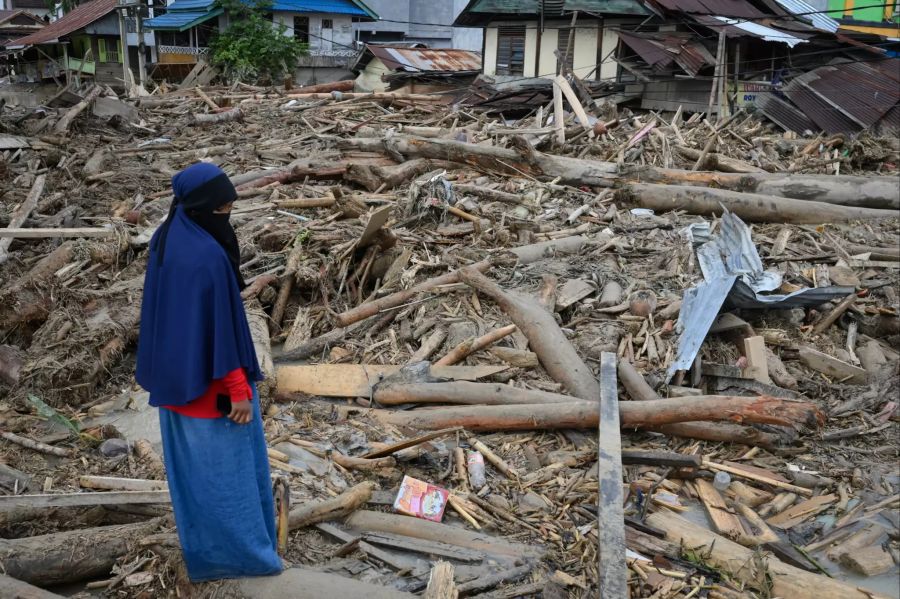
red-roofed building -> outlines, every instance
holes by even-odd
[[[45,21],[39,17],[22,9],[16,9],[12,10],[0,10],[0,48],[4,47],[10,42],[16,39],[29,35],[38,31],[46,25]]]
[[[124,79],[122,37],[116,0],[92,0],[78,6],[68,13],[37,31],[7,44],[6,61],[15,74],[14,81],[25,83],[36,83],[46,79],[58,79],[64,76],[90,79],[113,86],[122,87]],[[135,35],[126,33],[131,57],[130,64],[137,80],[137,40]],[[144,39],[148,48],[154,46],[151,34]]]

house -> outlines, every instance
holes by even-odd
[[[46,25],[45,21],[33,14],[22,9],[16,9],[12,10],[0,10],[0,48],[4,47],[14,40],[36,32]]]
[[[471,0],[454,21],[456,27],[480,27],[484,28],[483,51],[483,73],[501,81],[505,78],[553,77],[560,72],[560,59],[565,58],[567,70],[586,80],[615,80],[618,68],[614,58],[618,43],[618,28],[628,24],[637,24],[651,13],[635,0],[478,0]],[[577,13],[574,30],[572,26],[572,15]]]
[[[274,0],[270,7],[273,25],[308,46],[308,53],[300,59],[294,81],[300,84],[339,80],[353,76],[348,66],[358,53],[353,34],[353,23],[357,21],[374,21],[379,17],[360,0]],[[200,60],[208,53],[209,42],[215,33],[228,27],[229,17],[217,0],[174,0],[153,18],[145,21],[145,26],[157,33],[157,46],[158,62],[154,69],[163,76],[179,81]]]
[[[900,3],[888,1],[883,2],[844,0],[823,0],[827,5],[828,15],[839,23],[842,32],[855,32],[881,36],[900,40]]]
[[[480,51],[482,43],[482,30],[477,28],[452,27],[455,18],[466,6],[468,0],[457,0],[438,2],[431,0],[368,0],[368,4],[380,17],[377,22],[359,22],[354,24],[357,40],[364,43],[393,44],[421,43],[431,48],[449,48]]]
[[[50,12],[44,0],[0,0],[0,12],[5,11],[14,11],[23,10],[36,16],[41,17],[48,16]]]
[[[364,92],[392,90],[401,88],[408,93],[424,93],[464,87],[471,83],[481,71],[481,57],[479,53],[460,49],[429,49],[420,45],[414,46],[368,44],[353,66],[354,70],[360,73],[356,80],[355,90]]]
[[[68,13],[32,34],[19,38],[7,45],[6,61],[16,74],[15,80],[20,82],[39,83],[44,80],[62,77],[83,79],[87,78],[115,87],[124,87],[126,57],[123,53],[123,38],[131,57],[132,75],[135,81],[140,77],[137,72],[139,44],[136,34],[128,32],[128,26],[125,19],[117,10],[117,0],[92,0],[78,6]],[[153,45],[152,34],[144,34],[144,47]]]

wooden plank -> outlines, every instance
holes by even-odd
[[[19,508],[39,508],[134,504],[170,503],[169,491],[164,491],[128,491],[93,493],[76,493],[6,496],[0,497],[0,511],[7,511]]]
[[[564,116],[562,96],[561,90],[558,84],[554,80],[553,91],[554,121],[553,123],[556,133],[556,141],[561,147],[565,142],[565,133]]]
[[[866,384],[869,375],[865,369],[857,367],[807,346],[800,346],[798,350],[800,361],[808,367],[824,374],[836,380],[836,382],[845,380],[852,383],[861,384]]]
[[[709,333],[720,333],[733,330],[737,330],[752,331],[752,327],[746,321],[731,313],[722,313],[716,320],[710,328]]]
[[[594,138],[593,128],[583,107],[574,91],[571,87],[566,79],[561,75],[557,75],[555,81],[557,85],[568,101],[579,122],[588,133],[589,138]]]
[[[301,393],[330,397],[367,397],[371,395],[373,386],[385,378],[398,372],[404,366],[398,365],[326,364],[318,365],[281,365],[276,368],[277,385],[276,392],[284,394]],[[430,370],[431,376],[448,379],[473,381],[506,370],[508,366],[432,366]]]
[[[739,542],[745,533],[739,517],[729,510],[721,494],[709,481],[702,479],[696,479],[694,483],[705,509],[717,532],[731,540]]]
[[[378,532],[380,533],[363,533],[363,538],[373,544],[386,546],[401,550],[422,553],[429,555],[444,557],[466,562],[481,562],[486,555],[482,552],[460,547],[438,541],[431,541],[390,533]]]
[[[692,455],[663,451],[641,450],[623,450],[621,453],[623,464],[634,465],[665,466],[679,468],[685,467],[696,468],[700,467],[701,463],[701,458],[697,455]]]
[[[556,311],[564,310],[595,292],[596,288],[589,281],[582,279],[570,279],[559,289],[555,307]]]
[[[767,519],[766,523],[781,529],[786,530],[801,523],[816,514],[827,509],[830,504],[835,502],[838,498],[836,494],[831,494],[814,497],[795,505],[776,515]]]
[[[79,479],[79,485],[84,488],[88,488],[96,490],[133,491],[155,491],[168,489],[167,482],[163,480],[138,479],[91,475],[82,475]]]
[[[19,136],[0,135],[0,150],[11,150],[29,148],[30,144],[27,138]]]
[[[0,238],[38,239],[39,238],[64,238],[68,237],[89,238],[104,238],[116,236],[116,230],[111,228],[4,228],[0,230]]]
[[[744,339],[744,350],[748,365],[743,372],[744,376],[752,378],[764,384],[773,384],[769,376],[765,348],[765,342],[763,336],[752,336]]]
[[[398,571],[413,568],[415,567],[415,561],[404,556],[397,555],[379,548],[365,541],[360,540],[358,543],[358,549],[367,555],[376,559],[381,562]],[[326,523],[319,523],[314,526],[321,531],[345,543],[361,538],[357,534],[348,532],[332,524]]]
[[[392,213],[393,209],[393,205],[388,205],[371,214],[364,230],[357,241],[356,247],[365,247],[382,227],[386,224]]]
[[[729,472],[728,473],[790,491],[794,493],[808,497],[812,497],[812,490],[801,487],[780,481],[766,475],[756,473],[748,469],[726,464],[717,463],[704,459],[702,463],[703,467],[719,471]]]
[[[601,356],[600,379],[601,386],[598,455],[598,530],[599,586],[601,599],[617,599],[628,596],[623,502],[621,444],[617,390],[617,358],[615,353],[603,352]]]

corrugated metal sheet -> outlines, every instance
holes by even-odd
[[[215,17],[222,13],[224,9],[219,8],[209,11],[190,11],[170,12],[148,20],[144,22],[145,26],[149,29],[156,30],[184,31]]]
[[[377,15],[362,3],[351,0],[275,0],[272,4],[272,10],[277,11],[315,13],[327,13],[351,15],[368,19],[377,19]]]
[[[820,96],[829,104],[836,107],[848,117],[864,128],[873,125],[885,115],[900,99],[900,88],[896,81],[892,81],[879,71],[863,63],[850,63],[846,65],[821,67],[797,78],[793,81],[808,88]]]
[[[785,32],[753,22],[738,20],[723,16],[714,16],[713,18],[722,23],[729,25],[729,28],[735,28],[766,41],[784,43],[792,48],[801,43],[805,43],[807,40]]]
[[[367,50],[377,57],[391,70],[404,70],[416,72],[446,72],[481,71],[481,57],[479,53],[467,50],[449,49],[435,49],[372,45],[368,45]]]
[[[654,2],[671,11],[702,15],[721,15],[740,18],[751,19],[762,18],[767,16],[745,0],[653,0]]]
[[[60,19],[49,24],[40,31],[28,36],[15,40],[15,46],[27,46],[54,42],[60,38],[79,30],[102,18],[115,9],[118,0],[92,0],[92,1],[78,6]]]
[[[841,133],[853,133],[860,130],[860,126],[837,108],[824,100],[817,94],[800,84],[793,82],[784,87],[784,91],[790,101],[794,104],[823,131],[830,134]]]
[[[176,0],[166,7],[166,12],[175,12],[184,11],[201,12],[209,10],[216,2],[216,0]]]
[[[831,33],[835,33],[839,27],[839,22],[820,12],[815,8],[802,0],[774,0],[780,5],[789,12],[794,15],[798,15],[800,19],[808,20],[815,28]]]
[[[758,92],[755,101],[755,105],[763,114],[782,128],[802,135],[806,131],[815,131],[819,128],[802,112],[772,92]]]
[[[663,70],[676,63],[687,73],[695,77],[704,66],[711,66],[715,64],[715,59],[701,43],[692,39],[689,35],[682,35],[671,33],[651,33],[643,34],[619,32],[619,38],[632,49],[649,65],[657,71]]]

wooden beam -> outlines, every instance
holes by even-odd
[[[402,365],[323,364],[318,365],[280,365],[276,368],[277,386],[277,394],[303,393],[314,395],[333,397],[367,397],[371,395],[374,385],[385,378],[398,372]],[[507,366],[433,366],[430,370],[431,376],[453,380],[473,380],[492,375],[507,369]]]
[[[594,138],[593,128],[589,121],[587,114],[568,82],[563,76],[557,75],[555,81],[561,91],[565,96],[582,127],[588,132],[588,138]],[[572,35],[575,35],[573,30]]]
[[[562,97],[562,93],[558,83],[554,80],[553,91],[554,121],[553,123],[556,134],[556,141],[561,147],[565,142],[565,132],[564,117]]]
[[[0,511],[7,511],[19,508],[43,508],[133,504],[146,504],[169,503],[171,499],[167,490],[159,491],[119,491],[115,492],[47,494],[4,496],[0,497]]]
[[[617,355],[608,351],[601,354],[600,381],[600,413],[598,459],[598,530],[599,586],[601,599],[616,599],[628,596],[623,504],[621,442],[617,390]]]
[[[76,237],[81,238],[101,238],[112,237],[116,235],[116,230],[111,228],[5,228],[0,230],[0,238],[14,238],[27,239]]]

